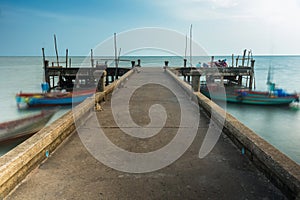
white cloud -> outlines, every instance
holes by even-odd
[[[287,20],[292,21],[300,18],[300,6],[297,0],[229,0],[163,0],[165,1],[157,0],[152,1],[157,5],[162,7],[172,16],[180,19],[192,21],[209,20],[229,19],[242,20],[248,19],[249,20],[263,20],[269,23],[280,23]]]
[[[156,5],[161,7],[172,18],[188,24],[193,23],[196,31],[198,26],[198,33],[194,37],[201,39],[212,49],[221,49],[246,48],[248,47],[258,49],[263,54],[271,53],[278,54],[300,54],[299,46],[300,44],[300,38],[298,35],[300,31],[300,25],[298,21],[300,18],[300,0],[163,0],[152,0]],[[201,30],[201,37],[199,34]]]

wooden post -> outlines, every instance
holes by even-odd
[[[54,33],[54,37],[55,49],[57,61],[57,67],[59,67],[59,61],[58,52],[56,39],[56,35]]]
[[[45,55],[44,48],[42,48],[42,49],[43,63],[45,69]]]
[[[255,60],[251,60],[251,72],[249,84],[249,89],[252,89],[253,88],[252,84],[253,86],[254,74],[254,68]]]
[[[244,67],[244,65],[246,53],[247,50],[245,49],[243,54],[242,63],[242,67]]]
[[[69,68],[71,68],[71,58],[69,58]]]
[[[91,49],[91,66],[93,69],[94,65],[93,53],[93,49]]]
[[[239,58],[239,54],[236,59],[236,67],[238,67]]]
[[[68,49],[66,49],[66,69],[68,66]]]
[[[135,61],[131,61],[132,68],[136,67],[135,66]]]
[[[251,53],[250,49],[248,52],[247,63],[247,68],[249,66],[250,56],[250,51]]]
[[[141,67],[141,60],[139,58],[137,61],[137,66],[140,67]]]
[[[47,75],[47,70],[45,61],[45,57],[44,48],[42,48],[43,61],[44,73],[44,77],[43,82],[45,82],[47,78],[46,79]]]
[[[165,65],[165,67],[169,67],[168,66],[169,61],[164,61]]]
[[[241,86],[242,84],[242,77],[240,74],[238,77],[238,85]],[[244,61],[246,50],[244,50],[244,53],[242,59],[242,66],[240,67],[244,67]],[[237,62],[238,64],[239,58],[239,57],[238,55]]]
[[[201,73],[200,75],[199,71],[195,70],[192,70],[190,73],[192,77],[192,87],[193,91],[198,92],[200,89],[200,79]]]
[[[214,60],[214,56],[212,56],[211,59],[211,67],[213,67]]]
[[[232,54],[232,67],[234,67],[234,54]]]
[[[45,83],[46,81],[49,85],[50,87],[50,78],[48,72],[49,61],[47,60],[44,61],[45,71]]]
[[[187,59],[186,58],[184,59],[184,68],[188,67],[186,65],[187,65]],[[186,76],[185,75],[183,76],[184,77],[184,81],[186,81]],[[185,74],[185,73],[184,73]]]

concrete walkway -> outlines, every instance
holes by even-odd
[[[189,109],[195,106],[188,95],[160,68],[142,68],[140,73],[133,74],[127,82],[121,86],[115,94],[125,98],[126,94],[130,94],[129,105],[124,98],[108,99],[103,105],[103,110],[92,114],[85,124],[58,148],[49,158],[30,174],[16,190],[9,195],[6,199],[153,199],[285,199],[284,195],[260,172],[253,165],[232,143],[223,133],[211,152],[201,160],[198,156],[201,145],[209,127],[209,118],[200,110],[199,123],[190,125],[199,112],[195,109]],[[111,158],[109,156],[96,159],[89,151],[97,155],[97,150],[103,148],[93,137],[99,135],[99,125],[109,140],[124,150],[137,153],[153,152],[169,144],[174,140],[179,129],[184,130],[183,135],[192,135],[193,130],[198,127],[197,136],[193,138],[192,143],[182,156],[167,167],[148,173],[131,173],[115,170],[101,163],[109,163]],[[141,163],[141,166],[134,165],[135,169],[129,168],[127,170],[137,171],[153,167],[157,164]],[[124,169],[135,161],[131,160],[123,160],[118,165],[120,170]],[[122,117],[129,114],[123,109],[128,106],[133,123]],[[123,131],[140,133],[146,138],[141,138],[124,133]],[[110,149],[102,149],[112,156],[118,156]],[[161,114],[160,106],[152,107],[156,104],[160,104],[166,110]],[[163,127],[160,131],[160,122],[165,120]],[[154,131],[158,131],[156,135],[148,137]],[[117,112],[113,111],[111,107],[112,103]],[[164,162],[165,158],[158,158],[159,161]],[[178,143],[178,150],[183,145]],[[187,120],[181,119],[182,114]],[[141,83],[148,83],[141,87]],[[90,141],[90,145],[86,143]]]

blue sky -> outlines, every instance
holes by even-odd
[[[64,55],[65,48],[69,48],[70,55],[85,55],[100,42],[112,36],[114,32],[118,33],[137,28],[150,27],[158,27],[176,30],[184,34],[188,32],[189,26],[193,23],[193,37],[209,54],[228,55],[232,53],[240,54],[244,48],[252,49],[255,55],[268,54],[300,54],[300,22],[300,0],[294,0],[165,0],[109,0],[105,1],[95,0],[80,1],[76,0],[69,1],[47,0],[41,1],[35,0],[31,1],[19,0],[1,0],[0,5],[0,55],[41,55],[41,48],[45,46],[47,55],[54,55],[53,34],[57,34],[60,55]]]

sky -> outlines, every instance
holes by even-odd
[[[209,55],[222,55],[241,54],[244,49],[252,49],[254,55],[300,55],[300,0],[146,0],[109,0],[105,1],[97,0],[50,0],[27,0],[1,0],[0,5],[0,56],[40,56],[42,46],[46,49],[46,55],[54,55],[53,35],[56,33],[60,55],[64,55],[67,47],[71,56],[86,55],[98,44],[110,37],[115,33],[119,34],[134,29],[146,27],[158,27],[176,31],[188,36],[190,24],[193,24],[193,39],[203,47]]]

